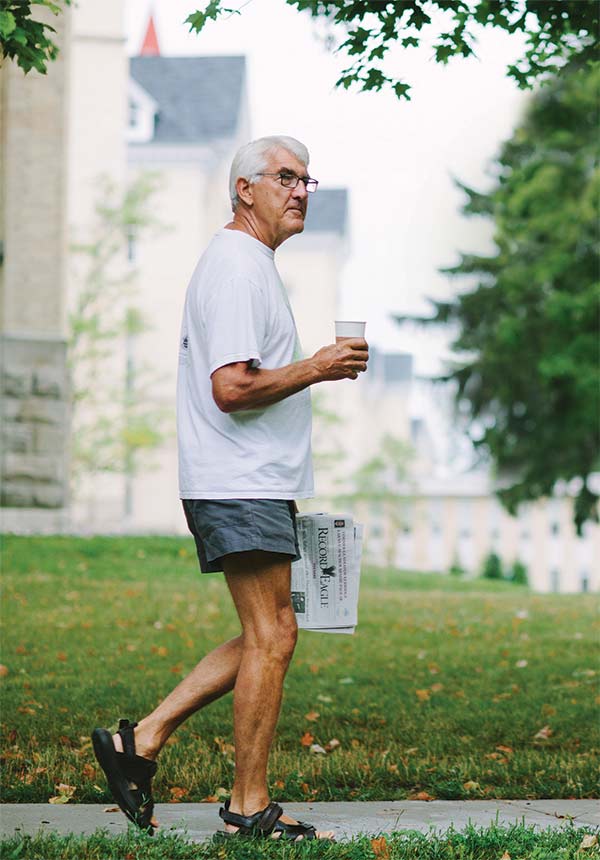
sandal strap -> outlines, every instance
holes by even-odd
[[[136,755],[132,758],[128,757],[125,753],[116,753],[117,759],[120,760],[122,770],[128,779],[140,784],[149,784],[151,779],[153,778],[157,770],[157,762],[146,759]]]
[[[118,733],[122,739],[124,754],[129,758],[134,758],[136,755],[135,749],[134,730],[138,723],[136,722],[131,722],[127,719],[120,719],[119,724]]]
[[[278,821],[275,826],[275,831],[281,832],[281,838],[285,838],[295,842],[298,836],[301,836],[305,839],[316,839],[316,828],[312,825],[300,821],[296,824],[290,824],[280,821]]]
[[[263,834],[268,835],[272,833],[278,820],[283,812],[283,808],[273,801],[264,809],[259,811],[251,816],[244,816],[240,814],[233,813],[229,811],[229,802],[223,807],[219,808],[219,815],[225,822],[238,827],[242,833],[248,835],[257,830]]]

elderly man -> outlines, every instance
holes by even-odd
[[[313,496],[310,385],[327,380],[355,379],[367,367],[368,346],[362,338],[324,346],[310,358],[302,359],[292,311],[274,261],[275,248],[304,228],[309,193],[316,191],[318,182],[307,174],[309,155],[304,145],[290,137],[265,137],[243,146],[233,160],[230,179],[233,220],[217,233],[199,261],[188,288],[181,331],[177,398],[181,496],[188,525],[194,537],[202,572],[223,572],[241,623],[241,634],[209,653],[154,711],[137,723],[121,720],[116,734],[97,728],[93,734],[94,749],[118,805],[139,827],[153,827],[151,784],[158,754],[173,731],[189,716],[233,689],[235,777],[230,799],[220,811],[227,832],[293,840],[333,837],[285,815],[278,804],[270,801],[267,783],[267,762],[281,705],[283,682],[297,641],[297,626],[290,593],[291,562],[299,557],[294,500]]]

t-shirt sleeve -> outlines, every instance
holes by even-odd
[[[201,309],[201,316],[205,334],[208,353],[209,376],[221,366],[240,361],[251,361],[255,368],[261,364],[261,356],[266,330],[266,304],[264,295],[260,288],[251,281],[241,277],[235,277],[221,284],[206,298]]]

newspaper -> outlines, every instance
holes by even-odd
[[[298,538],[302,558],[292,564],[292,602],[300,628],[321,632],[353,634],[356,628],[360,577],[360,565],[362,550],[363,526],[354,522],[352,517],[344,514],[336,515],[317,513],[297,516]]]

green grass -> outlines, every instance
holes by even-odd
[[[597,599],[592,595],[533,595],[522,587],[496,582],[467,583],[452,577],[369,570],[363,574],[359,627],[354,637],[302,632],[286,682],[283,708],[270,761],[270,790],[275,800],[392,800],[426,794],[441,799],[470,798],[598,797],[598,645]],[[94,761],[88,736],[95,725],[113,725],[119,716],[139,718],[148,712],[207,651],[240,631],[222,575],[199,576],[191,538],[8,538],[3,539],[3,663],[9,671],[2,679],[2,798],[4,802],[46,802],[61,782],[74,788],[71,802],[110,802],[104,780]],[[188,719],[162,753],[155,785],[156,801],[202,801],[232,787],[231,695]],[[336,737],[341,745],[327,756],[312,755],[299,741],[307,730],[321,746]],[[320,715],[314,722],[305,717],[313,710]],[[535,737],[547,725],[547,736]]]
[[[460,833],[451,829],[443,833],[421,834],[413,830],[380,837],[359,837],[347,842],[328,845],[316,842],[293,846],[266,841],[224,842],[217,837],[202,844],[192,844],[175,835],[158,835],[152,838],[130,831],[125,836],[111,837],[101,831],[86,837],[46,835],[32,837],[13,837],[0,843],[4,860],[120,860],[233,860],[280,859],[343,860],[499,860],[506,853],[514,860],[598,860],[600,854],[597,843],[589,848],[581,847],[585,834],[595,835],[592,829],[568,827],[558,830],[539,830],[521,825],[508,828],[494,826],[478,829],[469,827]]]

